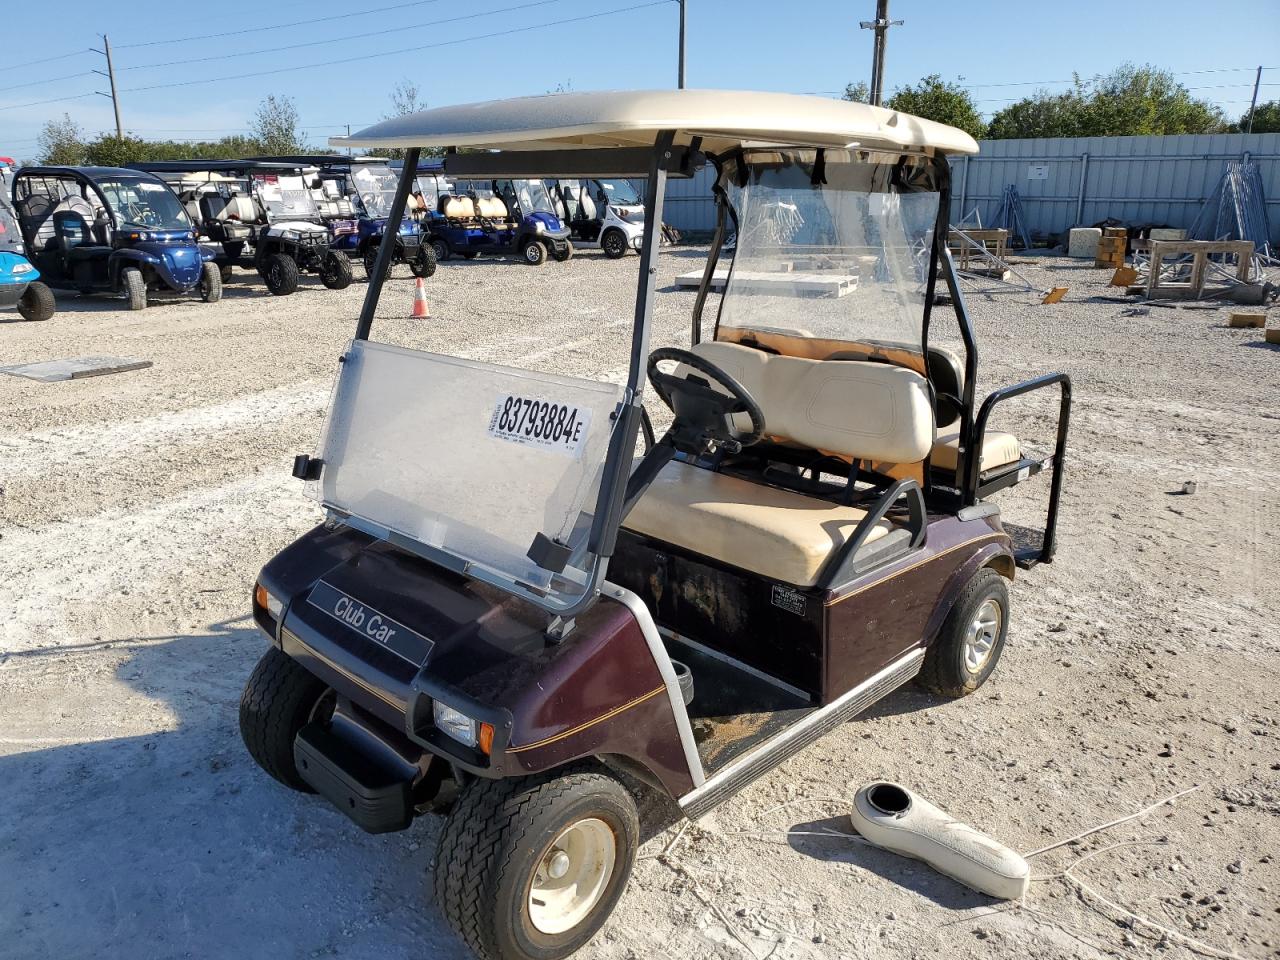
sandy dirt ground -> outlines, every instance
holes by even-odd
[[[813,746],[686,831],[664,857],[673,829],[649,841],[616,914],[581,955],[586,960],[660,957],[729,958],[1280,956],[1280,544],[1275,517],[1280,516],[1280,348],[1265,346],[1260,331],[1226,329],[1226,309],[1152,309],[1133,315],[1107,297],[1106,273],[1069,260],[1045,260],[1027,269],[1038,284],[1071,286],[1063,303],[1042,307],[1029,295],[973,296],[985,389],[1059,368],[1075,378],[1076,396],[1057,562],[1018,575],[1008,649],[993,681],[969,699],[945,703],[907,687]],[[293,454],[314,450],[338,355],[351,333],[365,284],[332,294],[310,279],[296,296],[272,299],[253,276],[241,275],[218,306],[160,301],[135,314],[113,301],[59,297],[59,315],[42,325],[0,320],[0,365],[99,353],[152,360],[148,370],[60,384],[0,377],[0,951],[8,958],[464,958],[428,896],[437,821],[425,817],[404,833],[371,838],[317,799],[288,792],[255,768],[238,739],[236,702],[264,643],[245,615],[258,567],[321,516],[288,471]],[[621,371],[638,262],[586,254],[538,269],[510,263],[447,263],[429,283],[432,319],[410,322],[411,280],[390,282],[376,331],[398,341],[478,358],[608,376]],[[1033,859],[1036,880],[1024,904],[996,904],[919,865],[850,840],[847,810],[855,788],[874,778],[894,778],[1017,849],[1028,852],[1195,786],[1171,807]],[[685,343],[692,295],[670,287],[674,273],[698,266],[698,250],[663,257],[655,343]],[[1031,397],[998,423],[1047,448],[1054,403]],[[1028,483],[1000,499],[1009,520],[1035,527],[1048,483]],[[1171,932],[1126,918],[1124,907]]]

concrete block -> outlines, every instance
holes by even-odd
[[[1101,229],[1089,227],[1073,228],[1069,231],[1068,246],[1068,256],[1078,258],[1090,258],[1095,257],[1098,245],[1102,235]]]
[[[1231,313],[1229,319],[1229,326],[1235,328],[1265,328],[1266,314],[1261,312],[1247,312],[1237,311]]]
[[[1186,240],[1188,232],[1184,229],[1166,228],[1153,228],[1149,234],[1149,240],[1176,241]]]

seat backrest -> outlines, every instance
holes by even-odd
[[[692,350],[736,379],[757,400],[765,416],[767,434],[817,450],[870,461],[906,464],[922,461],[928,456],[935,438],[934,418],[925,378],[914,371],[887,363],[851,360],[815,360],[774,354],[732,343],[714,341],[697,344]]]
[[[508,212],[506,204],[497,196],[483,196],[478,199],[478,208],[477,213],[479,217],[494,219],[506,219]]]
[[[451,196],[443,202],[443,212],[447,217],[461,219],[470,219],[476,216],[474,205],[470,197],[464,196]]]
[[[949,427],[960,419],[961,407],[949,398],[961,399],[963,394],[964,374],[964,365],[959,355],[945,347],[929,345],[927,359],[930,379],[936,391],[936,416],[938,428]]]

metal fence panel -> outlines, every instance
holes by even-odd
[[[1280,133],[1129,137],[1063,138],[981,141],[978,156],[953,158],[953,199],[950,214],[954,222],[976,210],[986,223],[995,213],[1006,185],[1015,184],[1021,197],[1028,227],[1034,234],[1047,235],[1113,218],[1130,223],[1189,228],[1222,176],[1226,162],[1248,155],[1259,164],[1270,221],[1272,243],[1280,246]],[[688,180],[668,180],[664,219],[682,231],[711,232],[716,218],[710,192],[714,174],[710,165]]]

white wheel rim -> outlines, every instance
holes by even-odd
[[[985,666],[992,656],[1002,623],[1002,611],[998,602],[993,598],[988,598],[978,609],[968,626],[964,646],[964,657],[966,668],[971,672],[978,672]]]
[[[599,818],[588,818],[576,822],[561,833],[546,850],[536,866],[530,889],[528,907],[531,922],[538,931],[546,935],[557,935],[573,929],[583,921],[600,900],[614,871],[617,845],[613,830]]]

